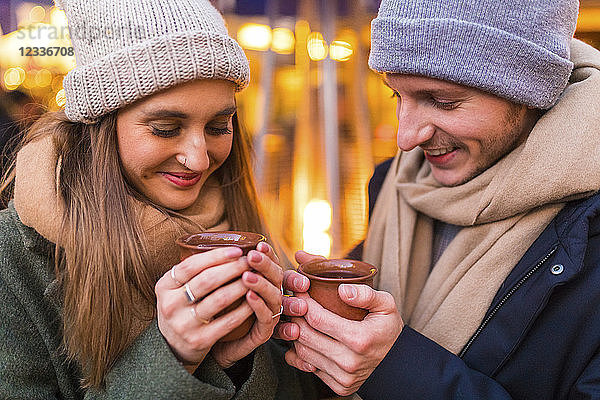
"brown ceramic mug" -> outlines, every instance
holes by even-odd
[[[361,320],[368,314],[367,310],[351,306],[342,301],[338,293],[338,286],[341,284],[365,284],[373,288],[373,279],[377,272],[375,267],[365,262],[347,259],[319,259],[301,264],[298,268],[298,272],[309,278],[310,282],[310,287],[308,292],[311,297],[325,308],[347,319],[356,320]]]
[[[236,231],[215,231],[213,232],[205,232],[194,234],[190,234],[180,237],[176,241],[180,248],[180,261],[194,254],[201,253],[219,248],[235,246],[240,248],[244,257],[262,241],[267,241],[263,235],[257,233]],[[255,320],[255,315],[252,314],[239,326],[218,341],[225,342],[233,341],[241,338],[247,334],[251,328]],[[240,298],[220,312],[214,316],[216,318],[236,308],[243,302],[243,298]]]

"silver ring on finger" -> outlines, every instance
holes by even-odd
[[[278,313],[272,315],[272,319],[274,319],[280,316],[281,315],[282,315],[284,308],[282,304]]]
[[[205,319],[198,316],[194,305],[190,309],[193,316],[195,320],[196,320],[203,324],[208,324],[213,320],[211,319]]]
[[[187,298],[190,303],[195,303],[197,300],[193,293],[192,292],[187,282],[184,286],[185,290],[185,293]]]
[[[178,265],[174,265],[170,270],[170,275],[172,279],[178,286],[179,287],[183,286],[183,283],[182,283],[176,278],[175,273],[175,267]]]

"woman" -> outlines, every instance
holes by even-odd
[[[286,367],[279,349],[268,340],[280,316],[282,272],[272,248],[264,242],[243,258],[238,248],[226,248],[195,255],[179,263],[175,238],[188,231],[233,229],[264,232],[249,171],[248,146],[237,123],[234,93],[248,85],[249,64],[238,44],[228,36],[221,15],[206,1],[197,0],[152,2],[147,0],[90,2],[67,0],[62,5],[67,15],[78,66],[65,77],[66,111],[45,115],[31,128],[17,157],[14,176],[14,201],[0,215],[0,319],[0,398],[190,398],[309,398],[315,395],[302,376]],[[254,313],[257,319],[247,336],[231,343],[218,341]],[[241,297],[243,304],[222,316],[218,313]],[[13,180],[7,178],[2,187],[7,188]]]

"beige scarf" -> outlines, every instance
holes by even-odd
[[[59,198],[57,188],[57,178],[60,164],[51,136],[31,143],[20,150],[17,156],[14,198],[14,206],[21,220],[25,225],[33,228],[44,237],[53,243],[57,241],[64,208]],[[179,261],[179,250],[174,240],[183,234],[208,230],[227,230],[230,226],[225,217],[225,209],[221,189],[215,178],[210,177],[204,185],[196,202],[190,207],[173,216],[167,215],[151,206],[131,198],[132,213],[137,216],[147,240],[149,255],[156,268],[164,273],[173,265]]]
[[[539,120],[525,143],[480,175],[465,184],[455,187],[442,187],[435,181],[420,149],[398,155],[389,170],[376,203],[366,241],[364,259],[380,268],[377,288],[390,292],[394,297],[405,322],[418,331],[457,355],[480,324],[501,284],[534,241],[569,200],[588,196],[600,189],[600,52],[574,39],[571,50],[571,59],[575,65],[570,82],[559,102]],[[434,219],[464,227],[453,240],[430,272]]]

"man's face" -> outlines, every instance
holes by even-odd
[[[418,146],[424,151],[426,159],[430,164],[434,178],[443,186],[455,186],[467,182],[484,171],[524,141],[528,135],[535,121],[536,112],[523,105],[516,104],[480,90],[436,79],[413,75],[395,74],[386,74],[384,81],[393,91],[398,100],[396,112],[399,124],[397,136],[397,144],[402,151],[409,151]]]

